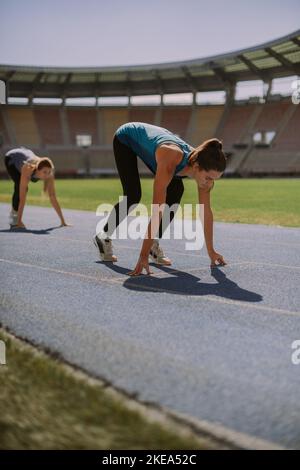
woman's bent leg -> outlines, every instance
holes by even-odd
[[[19,196],[20,178],[21,176],[19,172],[13,165],[9,165],[8,163],[8,159],[9,158],[5,157],[5,165],[8,173],[14,183],[14,191],[12,197],[12,205],[13,209],[17,212],[18,211],[19,201]]]
[[[184,191],[184,187],[182,179],[178,177],[173,177],[167,188],[166,203],[170,208],[175,204],[179,204],[181,200]],[[164,224],[163,223],[164,219],[162,219],[160,223],[158,237],[161,238],[164,232],[173,219],[175,215],[177,209],[175,205],[175,210],[169,211],[170,216],[168,220],[167,218]]]
[[[138,171],[137,156],[128,146],[120,142],[118,138],[114,135],[113,146],[115,159],[118,172],[121,182],[124,196],[126,196],[123,201],[116,203],[108,218],[107,222],[102,230],[110,237],[118,226],[130,211],[131,206],[140,202],[141,196],[141,188],[139,172]]]

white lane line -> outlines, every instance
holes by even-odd
[[[220,298],[207,294],[202,296],[187,294],[183,291],[167,289],[163,288],[141,285],[130,280],[130,287],[135,287],[141,290],[148,290],[154,292],[168,293],[172,294],[181,295],[189,299],[198,300],[206,300],[223,304],[228,304],[232,306],[240,306],[252,309],[256,309],[269,312],[294,316],[300,317],[300,311],[292,311],[285,309],[281,309],[274,307],[254,304],[250,304],[246,302]],[[48,267],[36,265],[29,263],[25,263],[17,261],[0,258],[0,262],[38,269],[59,274],[77,277],[88,280],[95,281],[98,283],[102,282],[121,285],[124,281],[124,277],[120,278],[113,278],[109,279],[105,278],[100,278],[93,276]],[[129,277],[126,279],[135,279]]]
[[[52,272],[55,272],[59,274],[64,274],[74,276],[99,282],[100,281],[108,282],[123,281],[130,276],[124,273],[123,277],[104,278],[100,276],[94,276],[86,274],[78,273],[74,271],[70,271],[62,270],[45,266],[30,264],[32,263],[26,263],[18,261],[0,258],[0,262],[4,262],[18,265],[26,267],[32,267]],[[182,271],[175,269],[170,269],[166,272],[157,271],[153,274],[155,278],[163,278],[167,277],[171,274],[183,274],[195,271],[204,271],[206,272],[211,269],[208,267],[197,267]],[[243,263],[235,263],[238,264],[245,264]],[[155,266],[150,265],[154,268]]]
[[[291,246],[289,247],[295,246],[299,246],[300,242],[283,242],[267,240],[262,240],[261,235],[257,235],[260,237],[259,242],[261,244]],[[300,237],[300,227],[281,226],[279,227],[275,225],[265,225],[266,229],[280,229],[288,229],[299,230],[299,239]],[[229,235],[226,240],[235,240],[250,243],[256,243],[257,240],[253,239],[248,240],[244,238],[240,237],[232,236]],[[225,225],[225,229],[228,229],[228,224],[234,224],[231,222],[214,221],[218,224],[219,223]],[[95,216],[93,213],[93,218],[98,220],[94,221],[99,223],[99,216]],[[260,226],[262,224],[250,224],[255,228],[256,225]],[[235,224],[242,226],[247,224],[239,223]],[[83,211],[85,216],[88,211]],[[129,216],[129,218],[133,219],[135,217]],[[52,236],[56,238],[61,238],[59,237]],[[79,239],[75,241],[80,241]]]
[[[243,260],[243,261],[228,263],[228,267],[235,265],[241,264],[246,264],[261,265],[278,267],[286,269],[300,270],[300,266],[287,265],[275,263],[262,262],[256,261],[249,261]],[[83,240],[65,237],[61,237],[52,235],[46,239],[53,238],[59,240],[68,241],[87,244],[91,244],[91,240]],[[172,250],[172,254],[173,253],[180,256],[190,256],[199,258],[208,259],[208,256],[197,254],[199,253],[191,253]],[[140,248],[122,244],[118,244],[118,247],[136,251],[140,250]],[[34,235],[36,234],[31,234]]]
[[[239,264],[253,264],[270,266],[286,268],[287,269],[299,269],[300,271],[300,266],[287,265],[275,263],[262,262],[256,261],[248,261],[244,260],[238,262],[228,263],[228,266],[231,266]],[[177,254],[181,256],[189,256],[201,258],[208,259],[208,256],[197,254],[199,253],[190,253],[186,252],[176,251],[172,249],[172,253]],[[91,244],[92,241],[75,239],[71,238],[61,237],[51,235],[51,238],[67,241],[72,241],[82,243],[86,243]],[[128,245],[118,244],[118,247],[123,248],[129,249],[135,251],[141,250],[139,247],[133,247]]]
[[[278,267],[288,269],[296,269],[300,270],[300,266],[286,265],[275,263],[262,262],[254,261],[246,261],[247,264],[263,265],[266,266]]]
[[[77,277],[98,282],[100,281],[107,282],[123,281],[124,277],[115,278],[110,280],[106,278],[97,277],[91,275],[78,273],[73,271],[67,271],[55,268],[28,263],[0,258],[0,262],[5,262],[5,263],[18,265],[24,267],[34,268],[50,272],[54,272],[54,273]]]
[[[60,239],[58,240],[72,241],[82,243],[86,243],[91,244],[91,240],[83,240],[71,238],[63,237],[59,237],[51,234],[51,238]],[[204,255],[201,255],[197,253],[191,253],[178,251],[174,251],[172,248],[172,253],[174,253],[183,256],[191,256],[195,257],[196,256],[198,257],[207,259],[208,257]],[[139,251],[141,249],[138,247],[136,247],[124,244],[123,245],[121,241],[121,244],[118,243],[118,247],[127,249],[135,251]]]
[[[295,266],[283,264],[274,263],[270,263],[263,261],[248,261],[244,260],[242,261],[238,261],[232,263],[228,262],[228,267],[240,264],[258,265],[263,266],[268,266],[278,268],[291,269],[300,270],[300,266]],[[60,237],[53,235],[49,235],[49,238],[53,238],[56,240],[60,240],[80,243],[91,244],[91,240],[81,240],[77,238]],[[191,256],[199,258],[208,259],[208,255],[201,255],[198,253],[191,253],[174,250],[172,250],[172,254],[173,253],[180,256]],[[127,249],[129,250],[138,251],[141,249],[138,247],[130,246],[128,245],[118,244],[118,247]]]

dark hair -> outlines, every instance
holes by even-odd
[[[206,171],[213,170],[221,172],[225,171],[227,158],[223,150],[223,146],[221,141],[215,138],[213,138],[203,142],[203,143],[194,149],[189,158],[189,165],[191,166],[197,163],[200,167]]]
[[[54,166],[52,162],[49,158],[43,156],[37,165],[37,170],[40,170],[46,167],[52,169],[54,169]]]

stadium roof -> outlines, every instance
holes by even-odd
[[[291,34],[257,46],[220,55],[179,62],[142,65],[103,67],[47,67],[0,65],[0,79],[5,81],[8,86],[8,96],[12,97],[63,98],[71,97],[116,96],[129,96],[225,90],[239,81],[263,79],[266,83],[275,78],[293,75],[300,75],[300,29]]]

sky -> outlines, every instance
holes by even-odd
[[[48,66],[105,66],[146,64],[193,59],[232,51],[256,45],[288,34],[300,28],[300,0],[206,0],[50,0],[0,0],[0,64]]]

